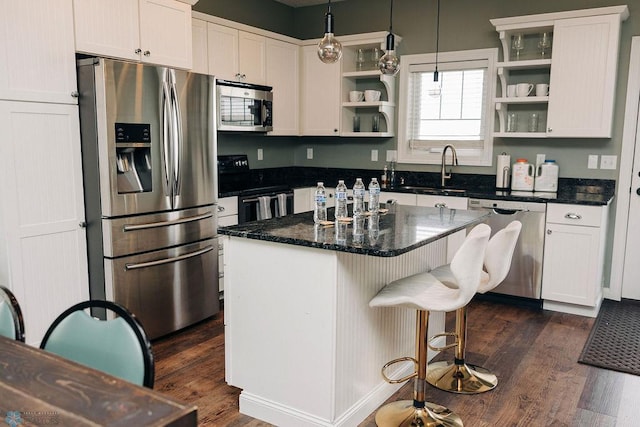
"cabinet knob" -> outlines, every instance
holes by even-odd
[[[547,132],[552,132],[552,128],[550,127],[548,127],[547,130]]]
[[[339,129],[334,128],[334,132],[336,132],[337,134],[338,130]]]
[[[553,234],[552,233],[552,230],[548,229],[546,233],[549,235]]]
[[[640,195],[640,189],[639,187],[636,191],[637,194]]]
[[[150,56],[150,51],[146,50],[148,51],[144,51],[143,55],[144,53],[144,57],[145,55],[146,57]]]
[[[87,223],[84,221],[83,221],[79,223],[79,227],[81,228],[85,228],[87,227]]]
[[[221,206],[218,206],[218,212],[223,212],[225,211],[225,207]]]
[[[139,48],[135,50],[134,53],[139,55],[142,51],[141,50],[140,48]]]
[[[71,93],[71,97],[75,98],[79,98],[79,92],[77,91],[72,91]]]
[[[434,203],[434,207],[439,208],[445,208],[447,207],[446,203],[440,202],[435,204]]]

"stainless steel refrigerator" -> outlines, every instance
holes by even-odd
[[[217,200],[215,82],[213,77],[171,69],[99,58],[78,60],[78,80],[91,299],[110,299],[122,304],[138,317],[151,338],[159,337],[209,317],[219,310],[218,283]]]

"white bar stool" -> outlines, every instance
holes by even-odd
[[[462,421],[459,416],[445,407],[425,401],[427,369],[427,335],[429,311],[453,311],[468,304],[478,288],[486,248],[491,231],[487,224],[480,224],[473,228],[452,260],[450,270],[458,285],[456,288],[446,286],[429,273],[421,273],[392,282],[385,286],[369,303],[370,307],[400,307],[416,309],[416,358],[404,357],[390,361],[382,369],[382,375],[388,383],[400,383],[415,377],[414,396],[413,401],[407,400],[393,402],[385,405],[376,412],[375,422],[380,427],[417,426],[463,426]],[[417,371],[401,379],[389,379],[384,371],[390,366],[403,361],[413,361]]]
[[[432,349],[439,351],[454,347],[456,347],[454,361],[442,361],[429,364],[428,369],[427,382],[441,390],[464,394],[475,394],[489,391],[496,387],[498,381],[496,376],[485,368],[465,362],[465,355],[467,324],[467,309],[466,305],[456,310],[456,320],[455,333],[437,334],[433,339],[442,336],[454,336],[456,341],[449,345],[441,347],[428,346]],[[482,294],[491,290],[500,284],[505,278],[509,271],[514,251],[522,226],[519,221],[513,221],[494,235],[488,243],[484,261],[486,272],[482,271],[481,280],[477,292]],[[457,282],[450,265],[443,265],[429,272],[443,283],[454,288],[458,286]]]

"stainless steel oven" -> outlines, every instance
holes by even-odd
[[[217,126],[218,130],[223,131],[268,132],[273,129],[272,125],[273,101],[272,87],[222,80],[216,80],[218,105]]]
[[[238,199],[238,222],[241,223],[262,219],[271,218],[293,213],[293,191],[286,187],[280,186],[252,189],[241,194]],[[260,217],[268,212],[267,218]],[[287,210],[282,210],[284,205]]]

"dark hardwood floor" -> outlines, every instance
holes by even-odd
[[[477,395],[460,395],[445,392],[429,387],[428,400],[448,407],[459,414],[466,426],[480,427],[499,426],[612,426],[623,427],[640,425],[640,407],[635,396],[640,392],[640,377],[579,364],[577,360],[595,319],[484,301],[472,301],[468,311],[468,330],[467,361],[490,369],[499,377],[499,383],[495,390]],[[156,374],[155,389],[181,400],[198,406],[199,426],[266,426],[270,425],[238,413],[238,397],[240,390],[227,385],[224,380],[224,332],[221,312],[211,319],[153,343],[156,360]],[[412,398],[412,382],[408,382],[388,401]],[[373,413],[360,426],[375,426]],[[452,358],[452,349],[435,359]],[[452,324],[453,316],[452,312],[446,316],[448,324]]]

